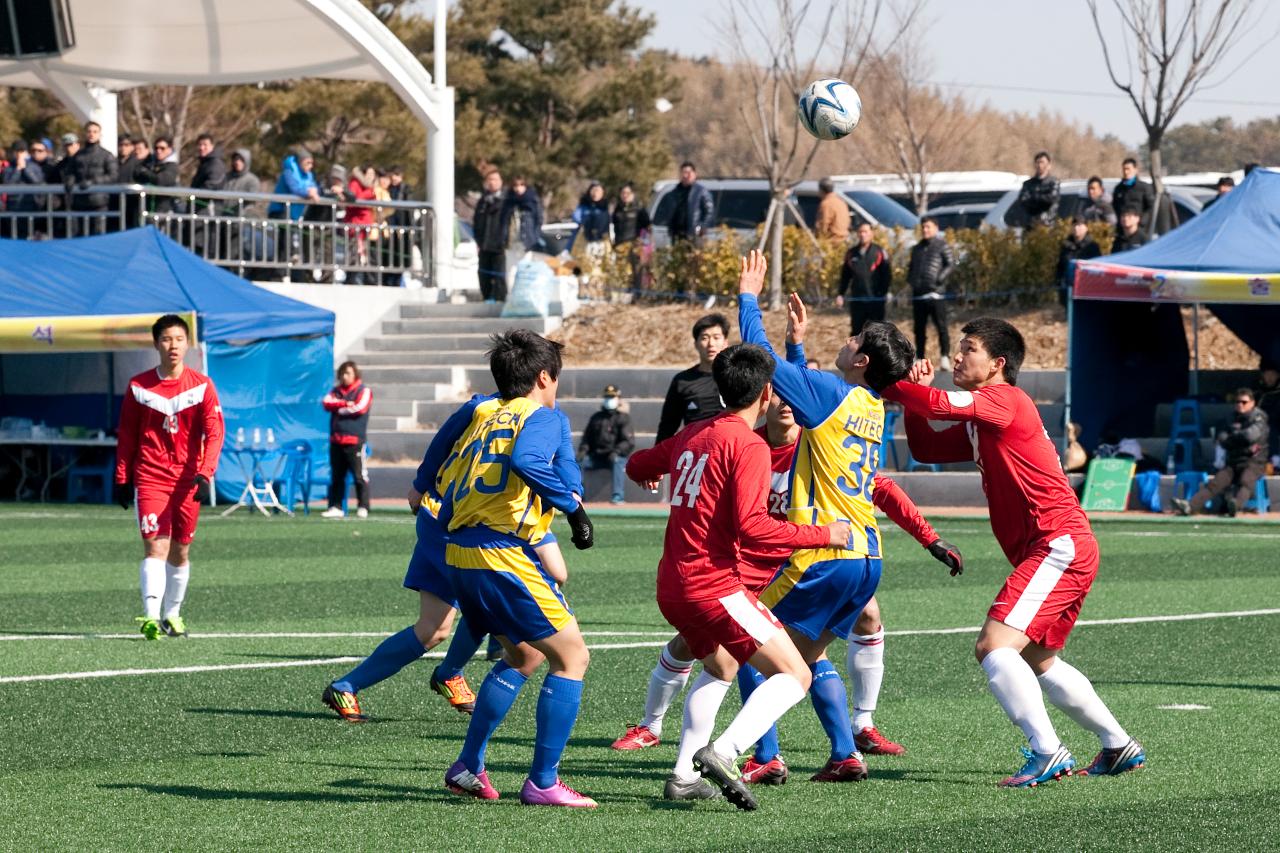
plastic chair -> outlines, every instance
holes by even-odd
[[[1269,490],[1267,486],[1265,477],[1259,477],[1256,483],[1255,490],[1255,496],[1247,502],[1245,508],[1256,510],[1260,515],[1268,513],[1270,508]]]
[[[1175,474],[1174,491],[1174,497],[1185,500],[1189,500],[1209,478],[1206,473],[1199,471],[1182,471]]]
[[[896,425],[899,415],[897,411],[890,410],[885,412],[884,419],[884,428],[879,465],[883,466],[886,462],[884,450],[887,446],[888,453],[892,455],[895,469],[902,470],[894,438]]]
[[[1194,471],[1200,454],[1200,440],[1202,435],[1200,405],[1198,400],[1187,398],[1175,400],[1172,413],[1170,438],[1166,452],[1166,458],[1173,458],[1175,473],[1189,472]]]
[[[84,498],[109,505],[112,501],[112,486],[114,474],[114,464],[102,464],[100,465],[74,465],[67,470],[67,503],[75,503]],[[91,486],[89,482],[95,480],[99,483]]]
[[[303,502],[303,515],[309,515],[309,504],[312,488],[312,464],[310,444],[304,441],[290,442],[281,448],[280,453],[285,463],[279,477],[283,485],[281,498],[283,504],[291,510],[299,498]]]

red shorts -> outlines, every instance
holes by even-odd
[[[682,636],[696,659],[702,659],[713,653],[718,646],[724,647],[740,664],[745,662],[763,645],[783,630],[781,625],[766,606],[758,601],[753,592],[743,589],[718,599],[691,601],[658,601],[659,608],[665,618]]]
[[[1099,566],[1099,553],[1096,540],[1091,534],[1065,534],[1038,547],[1016,567],[1005,583],[988,612],[989,617],[1024,633],[1034,642],[1050,649],[1062,649],[1078,617],[1083,602],[1091,587]]]
[[[149,484],[139,484],[136,488],[136,501],[139,530],[144,540],[160,537],[166,537],[183,544],[189,544],[193,539],[197,528],[200,509],[200,504],[193,499],[195,482],[187,481],[174,484],[155,485]]]

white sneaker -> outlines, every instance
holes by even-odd
[[[345,517],[345,514],[341,508],[337,507],[330,507],[320,514],[322,518],[341,518]]]
[[[356,514],[358,518],[363,519],[367,518],[370,512],[365,508],[362,507],[358,509]]]

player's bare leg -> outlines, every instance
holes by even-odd
[[[847,671],[853,690],[853,703],[854,713],[852,724],[856,748],[865,754],[880,755],[899,755],[905,752],[902,746],[884,737],[877,729],[873,720],[884,672],[884,630],[877,600],[873,595],[856,620],[848,642]]]
[[[644,714],[639,723],[628,727],[625,733],[612,743],[612,748],[618,750],[637,750],[657,745],[660,741],[664,718],[672,702],[688,682],[694,661],[692,653],[683,639],[678,633],[663,649],[650,678],[646,696]]]
[[[789,626],[787,631],[812,674],[812,685],[809,692],[814,709],[831,743],[831,753],[828,761],[820,771],[811,777],[811,781],[832,782],[860,781],[868,777],[866,765],[855,743],[852,723],[849,715],[848,698],[843,681],[827,658],[826,649],[836,637],[829,631],[825,631],[815,640]]]

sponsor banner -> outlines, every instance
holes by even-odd
[[[1237,303],[1280,304],[1280,273],[1262,275],[1153,269],[1101,262],[1081,262],[1076,265],[1074,284],[1074,299],[1185,303]]]
[[[59,353],[139,350],[153,348],[151,326],[161,314],[155,313],[129,315],[50,316],[40,317],[0,318],[0,353]],[[189,311],[177,312],[190,326],[194,345],[196,332],[196,313]]]

